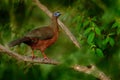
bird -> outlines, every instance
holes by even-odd
[[[32,59],[36,58],[35,57],[34,52],[34,50],[40,50],[40,51],[42,54],[43,58],[48,60],[49,58],[46,56],[45,51],[46,49],[56,42],[57,38],[58,40],[59,31],[58,20],[57,22],[58,17],[62,14],[59,12],[55,12],[52,14],[51,23],[51,24],[47,26],[37,28],[32,30],[27,33],[22,37],[12,41],[9,43],[9,47],[13,47],[17,45],[21,45],[19,44],[23,43],[31,47],[32,51]]]

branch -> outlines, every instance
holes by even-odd
[[[0,53],[4,53],[14,58],[19,61],[22,61],[32,63],[47,64],[57,65],[60,64],[60,63],[53,60],[45,60],[41,58],[36,58],[32,59],[31,57],[27,56],[23,56],[17,53],[12,51],[5,47],[0,44]],[[106,76],[103,72],[98,69],[97,68],[95,65],[86,66],[76,65],[71,67],[74,69],[74,70],[88,74],[90,74],[99,79],[100,80],[110,80],[110,78]]]
[[[58,23],[60,26],[65,32],[75,45],[79,48],[80,48],[80,47],[79,43],[75,37],[69,30],[67,27],[68,26],[65,26],[58,18]],[[51,18],[52,18],[52,13],[47,7],[42,4],[41,4],[39,0],[33,0],[40,9],[44,12]]]
[[[59,64],[59,63],[53,60],[45,60],[42,58],[36,58],[32,59],[31,57],[27,56],[23,56],[17,53],[12,51],[1,45],[0,46],[0,52],[3,53],[4,53],[20,61],[23,61],[32,63],[36,63],[47,64],[51,64],[55,65]]]
[[[112,80],[108,77],[101,71],[94,65],[86,66],[76,65],[71,67],[73,68],[73,69],[79,72],[83,72],[87,74],[91,74],[92,75],[100,80]]]

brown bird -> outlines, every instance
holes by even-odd
[[[10,42],[9,46],[12,47],[17,45],[21,45],[19,44],[24,43],[31,47],[32,51],[32,58],[35,58],[34,51],[35,50],[40,50],[44,58],[44,59],[48,59],[49,58],[45,55],[44,50],[45,52],[46,48],[50,46],[54,43],[55,43],[56,39],[57,41],[59,31],[57,19],[61,14],[58,12],[54,12],[52,16],[51,24],[48,26],[38,28],[33,30],[29,32],[23,37],[18,39],[11,42]]]

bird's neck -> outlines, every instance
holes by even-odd
[[[51,25],[52,29],[56,32],[57,30],[57,33],[59,29],[58,26],[57,17],[55,17],[53,16],[51,21],[52,21]]]

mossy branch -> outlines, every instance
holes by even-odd
[[[56,65],[60,65],[60,62],[59,62],[52,60],[45,60],[42,58],[36,58],[32,59],[32,57],[26,56],[24,56],[12,51],[8,48],[7,48],[0,44],[0,53],[6,54],[19,61],[22,61],[35,64],[35,63],[42,64],[47,64]],[[71,69],[75,69],[73,70],[81,72],[92,75],[100,80],[110,80],[110,78],[108,77],[94,65],[87,66],[75,65],[71,67],[73,68]]]
[[[32,57],[28,56],[23,56],[17,53],[12,51],[5,47],[1,45],[0,46],[0,52],[3,53],[4,53],[16,59],[17,60],[26,62],[35,63],[46,64],[50,64],[57,65],[59,63],[55,61],[50,59],[51,60],[46,60],[42,58],[36,58],[32,59]]]

